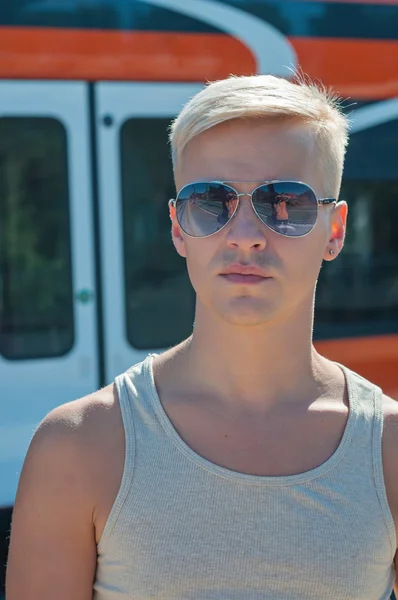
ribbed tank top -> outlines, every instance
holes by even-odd
[[[292,600],[386,600],[390,597],[395,577],[393,563],[396,547],[394,522],[387,502],[382,465],[382,393],[380,389],[343,366],[348,388],[349,414],[341,442],[332,456],[318,467],[306,472],[289,476],[257,476],[235,472],[214,464],[193,451],[177,433],[162,406],[154,384],[151,355],[115,379],[125,431],[126,446],[124,470],[121,485],[98,546],[98,561],[93,600]]]

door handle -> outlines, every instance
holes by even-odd
[[[88,303],[93,301],[95,295],[93,291],[88,289],[83,289],[76,292],[75,297],[76,301],[81,303],[82,304],[88,304]]]

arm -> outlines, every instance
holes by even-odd
[[[383,396],[384,429],[383,432],[383,468],[388,502],[395,525],[398,540],[398,465],[397,461],[398,451],[398,402],[386,396]],[[398,550],[394,559],[394,565],[397,576],[394,588],[395,595],[398,599]]]
[[[78,600],[91,600],[96,563],[96,550],[93,521],[93,502],[90,496],[90,478],[86,467],[85,452],[81,420],[71,403],[54,410],[43,422],[32,440],[21,475],[12,521],[10,548],[6,581],[7,600]]]
[[[397,579],[396,579],[393,590],[396,597],[398,596],[398,583]],[[394,560],[394,564],[396,572],[398,573],[398,568],[397,555],[396,555]]]

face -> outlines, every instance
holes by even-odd
[[[200,238],[189,237],[179,227],[174,208],[170,209],[173,242],[179,254],[186,258],[189,275],[197,296],[197,302],[202,311],[210,311],[231,324],[243,326],[257,326],[293,313],[301,308],[312,310],[314,291],[322,261],[332,259],[329,250],[333,249],[335,258],[343,246],[347,210],[346,203],[319,207],[317,222],[313,230],[305,237],[289,238],[278,234],[262,223],[253,210],[250,196],[240,196],[238,209],[233,218],[219,231],[211,236]],[[301,181],[310,185],[319,199],[325,197],[322,181],[322,174],[317,161],[313,133],[303,124],[254,120],[232,120],[216,126],[191,140],[186,147],[176,167],[175,177],[177,191],[190,182],[207,181],[241,182],[230,184],[240,193],[250,193],[264,181],[277,180]],[[237,264],[260,267],[264,277],[225,276],[225,270]],[[280,219],[286,218],[286,206],[281,202],[276,216]]]

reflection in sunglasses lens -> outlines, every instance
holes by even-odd
[[[204,182],[186,185],[178,194],[176,207],[177,211],[177,217],[182,230],[189,235],[196,237],[206,236],[216,232],[224,226],[235,212],[238,200],[238,197],[234,189],[224,184]]]
[[[276,232],[289,237],[299,237],[305,235],[311,231],[316,221],[317,215],[317,201],[315,195],[309,187],[303,184],[296,182],[275,182],[277,183],[260,186],[253,194],[253,204],[256,212],[260,219],[269,227]]]

